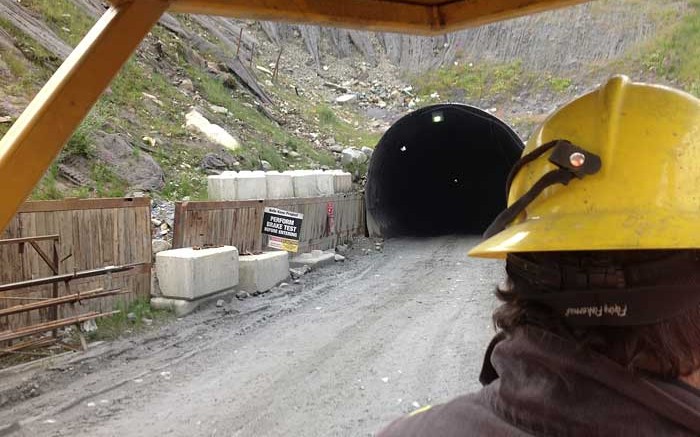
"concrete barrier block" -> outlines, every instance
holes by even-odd
[[[352,186],[353,178],[351,173],[340,170],[331,170],[329,173],[333,174],[334,178],[334,193],[348,193],[352,191]]]
[[[156,256],[156,270],[161,292],[164,297],[191,300],[195,299],[235,287],[239,280],[239,273],[238,250],[230,245],[224,247],[195,250],[191,248],[184,248],[160,252]]]
[[[209,200],[221,200],[221,179],[222,179],[221,175],[213,175],[207,177],[207,196]]]
[[[294,188],[291,174],[285,174],[275,171],[266,172],[267,192],[267,199],[277,199],[290,198],[294,197]]]
[[[267,185],[265,172],[259,171],[254,171],[250,172],[246,171],[238,172],[237,179],[237,200],[254,200],[267,198]]]
[[[235,301],[235,297],[234,290],[228,290],[223,292],[217,293],[195,300],[188,300],[160,297],[153,297],[150,302],[152,308],[158,310],[163,310],[172,311],[177,317],[181,317],[191,313],[203,306],[211,305],[220,300],[229,301],[227,302]],[[230,302],[227,306],[231,306]]]
[[[290,174],[292,178],[294,190],[294,197],[302,198],[309,197],[316,197],[320,196],[320,192],[318,188],[317,180],[317,176],[312,170],[300,170],[296,171],[285,172],[285,174]]]
[[[289,257],[288,252],[278,251],[254,255],[248,255],[239,257],[239,268],[240,276],[239,289],[251,292],[257,291],[262,292],[269,290],[289,277]]]
[[[331,251],[326,252],[318,250],[315,250],[310,253],[303,253],[291,259],[289,263],[292,268],[300,268],[305,265],[310,267],[313,269],[326,265],[335,263],[335,253]]]
[[[207,179],[208,187],[208,199],[218,201],[228,201],[237,200],[237,177],[229,174],[234,172],[224,172],[220,175],[209,176]]]
[[[318,191],[321,196],[327,196],[335,194],[334,185],[334,175],[328,172],[318,171],[316,174]]]

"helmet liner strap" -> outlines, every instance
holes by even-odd
[[[631,326],[652,324],[667,320],[687,310],[700,305],[700,258],[697,251],[685,251],[657,260],[625,265],[581,266],[562,264],[543,265],[530,260],[525,256],[508,255],[506,269],[519,298],[540,303],[552,309],[572,326]]]

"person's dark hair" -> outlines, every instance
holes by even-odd
[[[691,307],[671,319],[653,325],[637,326],[619,326],[572,327],[545,305],[520,298],[516,282],[508,281],[509,286],[500,286],[495,293],[503,304],[494,312],[493,319],[497,328],[508,333],[523,325],[534,325],[564,337],[572,339],[582,346],[602,354],[622,365],[634,371],[653,374],[666,378],[675,378],[688,375],[700,367],[700,306]],[[632,264],[668,256],[669,251],[628,251],[626,252],[573,252],[520,254],[537,263],[549,265],[579,265]],[[697,290],[700,294],[700,283]]]

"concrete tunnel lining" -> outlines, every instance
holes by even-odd
[[[493,115],[474,107],[461,104],[440,104],[419,109],[401,118],[386,132],[377,145],[369,166],[366,188],[366,202],[369,235],[387,237],[453,234],[481,234],[506,205],[505,183],[510,170],[522,153],[523,143],[510,127]]]

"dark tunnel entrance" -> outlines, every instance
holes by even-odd
[[[458,104],[441,104],[420,109],[400,119],[388,130],[377,145],[370,164],[366,187],[366,202],[370,235],[381,235],[386,237],[452,234],[481,234],[506,204],[505,185],[509,171],[521,155],[523,144],[516,134],[502,121],[488,113],[470,106]]]

